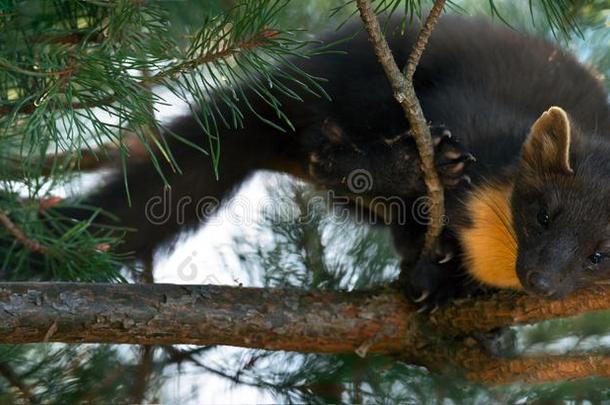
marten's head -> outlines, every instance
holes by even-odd
[[[535,122],[523,146],[517,174],[510,198],[514,235],[517,241],[516,272],[521,285],[528,291],[551,298],[561,298],[575,290],[605,279],[610,279],[610,144],[597,137],[584,137],[561,108],[552,107]]]

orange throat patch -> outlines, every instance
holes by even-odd
[[[516,264],[518,245],[513,225],[512,214],[510,207],[511,185],[491,185],[485,186],[471,194],[466,202],[466,208],[472,221],[471,226],[462,228],[458,231],[459,237],[464,253],[464,262],[469,273],[477,280],[485,284],[500,288],[522,288],[516,273]]]

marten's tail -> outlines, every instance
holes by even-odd
[[[226,197],[256,169],[282,169],[298,166],[303,160],[300,156],[296,133],[283,133],[253,117],[244,121],[244,129],[225,129],[220,131],[220,159],[217,178],[210,156],[168,134],[166,139],[178,169],[161,156],[156,157],[168,185],[164,186],[164,181],[150,158],[134,157],[129,159],[124,173],[119,163],[107,183],[85,198],[81,205],[98,207],[115,218],[99,216],[96,222],[130,229],[118,250],[123,253],[129,253],[141,258],[147,257],[160,243],[171,241],[179,231],[201,224],[215,211],[222,199]],[[167,129],[205,149],[210,143],[194,117],[186,116],[172,122]],[[70,209],[66,214],[73,218],[84,219],[92,215],[90,210]],[[128,184],[131,206],[128,202],[125,179]]]

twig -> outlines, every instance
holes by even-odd
[[[425,240],[424,253],[431,251],[435,242],[443,227],[444,203],[444,193],[434,165],[434,150],[429,128],[420,105],[410,76],[403,75],[396,63],[386,40],[383,34],[370,0],[356,0],[359,12],[376,54],[382,66],[393,91],[395,99],[400,103],[408,121],[419,152],[424,179],[428,192],[430,212],[430,219]],[[444,0],[437,0],[434,7],[421,32],[408,60],[417,63],[433,27],[444,4]],[[407,72],[416,68],[407,66]]]
[[[42,245],[38,242],[28,237],[10,218],[6,212],[0,209],[0,223],[2,223],[10,234],[19,242],[30,251],[45,254],[48,252],[48,248]]]
[[[446,0],[436,0],[424,24],[420,30],[404,70],[405,77],[410,82],[412,82],[414,74],[422,54],[427,45],[429,39],[434,27],[438,21],[444,7]]]

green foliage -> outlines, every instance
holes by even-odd
[[[24,403],[65,404],[88,403],[128,403],[132,388],[138,379],[138,365],[135,353],[125,347],[105,345],[70,345],[54,344],[43,345],[0,346],[0,403],[8,404]],[[149,376],[151,384],[159,380],[160,376],[154,372]],[[150,385],[149,392],[150,397],[155,395],[154,383]],[[12,374],[13,378],[6,378]]]
[[[236,238],[234,248],[242,266],[250,276],[253,284],[268,287],[291,287],[323,289],[362,289],[395,279],[398,274],[398,263],[389,233],[382,227],[368,227],[364,224],[352,221],[350,214],[354,207],[340,206],[333,212],[328,211],[328,195],[317,193],[303,183],[295,183],[288,178],[275,178],[270,188],[270,198],[274,203],[270,210],[263,213],[263,218],[256,225],[255,234],[269,234],[263,243],[257,238],[250,239],[242,235]],[[361,214],[369,218],[369,211]]]
[[[0,227],[0,246],[4,269],[13,277],[31,277],[30,269],[36,269],[40,277],[79,280],[117,279],[117,258],[111,250],[120,242],[120,235],[93,228],[88,221],[76,225],[54,215],[39,215],[36,202],[52,199],[54,192],[74,179],[86,155],[91,160],[103,160],[118,153],[123,162],[127,154],[126,144],[135,137],[147,151],[161,177],[160,159],[168,161],[175,170],[180,170],[164,137],[158,136],[162,125],[155,116],[155,105],[164,102],[153,88],[162,88],[190,105],[208,141],[201,155],[216,168],[220,154],[219,126],[241,128],[243,113],[235,106],[238,98],[252,110],[253,100],[248,100],[245,89],[274,109],[286,128],[292,127],[275,95],[280,94],[297,99],[302,91],[324,95],[318,82],[293,64],[295,58],[306,57],[310,50],[309,42],[299,39],[299,31],[283,27],[277,20],[287,8],[288,0],[243,0],[228,8],[220,0],[191,5],[195,18],[182,23],[185,12],[184,2],[140,2],[128,0],[105,2],[90,0],[1,0],[0,6],[0,162],[0,209],[28,238],[44,245],[48,254],[41,258],[4,227]],[[165,136],[181,139],[177,134],[166,132]],[[91,219],[100,214],[93,207]]]

